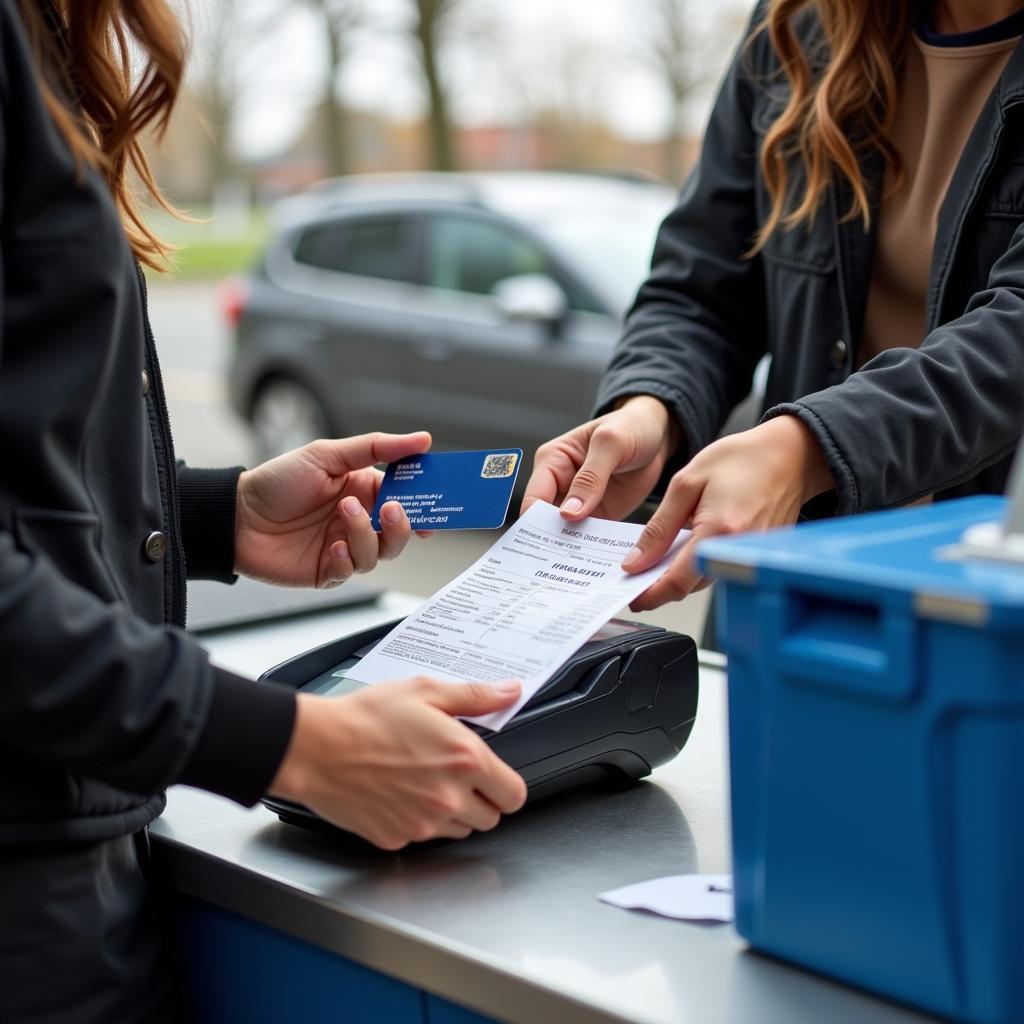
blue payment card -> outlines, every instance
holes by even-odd
[[[387,501],[398,501],[404,508],[413,528],[419,530],[472,529],[498,529],[504,524],[522,457],[521,448],[455,452],[434,452],[408,457],[388,465],[371,519],[375,529],[379,529],[380,507]]]

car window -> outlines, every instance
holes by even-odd
[[[292,256],[296,262],[341,273],[413,284],[416,280],[415,241],[415,220],[405,217],[390,217],[347,220],[307,227],[296,241]]]
[[[603,313],[599,304],[582,288],[556,271],[543,251],[527,237],[504,225],[470,217],[436,217],[431,221],[426,274],[428,283],[437,288],[486,295],[490,294],[499,281],[522,274],[541,273],[554,277],[566,292],[570,308],[576,311]]]
[[[542,251],[526,238],[517,235],[505,226],[469,217],[437,217],[431,223],[427,263],[427,283],[438,288],[488,296],[499,281],[518,275],[546,272],[546,260]]]

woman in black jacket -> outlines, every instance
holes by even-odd
[[[694,536],[634,608],[648,609],[687,595],[701,583],[694,569],[694,545],[704,536],[794,523],[800,515],[843,514],[1001,488],[1024,425],[1024,185],[1024,14],[1013,0],[938,0],[931,4],[875,3],[865,0],[769,0],[761,4],[720,90],[696,166],[658,237],[649,278],[642,287],[600,391],[597,418],[540,448],[525,499],[557,502],[570,521],[591,514],[621,519],[660,487],[665,494],[624,568],[639,572],[660,560],[679,528],[692,525]],[[754,368],[765,353],[771,356],[763,421],[752,430],[715,440],[730,410],[749,390]]]
[[[430,435],[376,435],[315,443],[251,471],[187,469],[175,461],[139,261],[159,265],[163,249],[140,217],[129,183],[132,176],[158,196],[138,143],[140,131],[166,122],[181,73],[183,48],[178,26],[164,0],[0,0],[0,653],[0,1022],[157,1022],[172,1018],[173,1004],[143,872],[146,825],[164,808],[163,788],[183,781],[252,805],[268,789],[301,802],[383,847],[488,828],[523,802],[526,786],[454,715],[487,713],[514,702],[519,686],[455,688],[421,678],[335,700],[301,696],[286,688],[255,684],[212,666],[203,650],[185,633],[185,575],[231,581],[237,572],[288,585],[328,586],[400,552],[411,532],[400,505],[388,504],[379,536],[367,518],[381,480],[374,464],[427,450]]]

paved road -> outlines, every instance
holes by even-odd
[[[230,340],[227,325],[219,310],[217,289],[209,284],[150,284],[150,316],[161,361],[177,453],[191,464],[199,466],[251,464],[252,447],[245,425],[236,418],[227,405],[224,380],[230,353]]]
[[[217,289],[212,285],[171,283],[150,286],[150,312],[160,354],[177,452],[193,466],[250,465],[253,457],[252,445],[245,427],[227,406],[224,378],[230,355],[230,334],[219,309]],[[423,596],[431,594],[476,560],[495,539],[489,532],[439,534],[427,541],[415,540],[403,557],[376,570],[366,581],[380,587],[396,589]],[[669,609],[643,615],[644,619],[700,637],[707,603],[703,593]]]

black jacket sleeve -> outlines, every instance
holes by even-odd
[[[290,688],[254,683],[212,666],[204,650],[189,637],[176,629],[147,624],[121,604],[109,604],[63,577],[46,556],[32,556],[17,549],[10,534],[0,531],[0,647],[4,660],[3,684],[0,688],[0,739],[15,748],[134,793],[153,795],[175,782],[187,782],[251,805],[266,791],[284,755],[293,727],[295,696]]]
[[[177,470],[182,537],[185,553],[188,578],[232,583],[238,578],[234,572],[235,517],[238,479],[244,468],[214,469],[190,468],[179,461]]]
[[[898,348],[881,353],[843,383],[768,411],[767,417],[788,413],[799,416],[820,442],[837,487],[839,515],[895,506],[950,488],[970,478],[1014,450],[1024,428],[1024,225],[1017,228],[1007,252],[993,265],[985,290],[975,295],[962,316],[933,330],[918,349]]]
[[[173,782],[187,781],[246,803],[255,802],[271,783],[291,737],[296,697],[290,688],[251,683],[212,666],[205,651],[182,631],[145,622],[121,603],[109,603],[63,574],[52,557],[22,549],[8,526],[0,526],[0,744],[140,795],[156,794]],[[23,66],[23,54],[15,45],[12,4],[0,8],[0,170],[21,156],[13,147],[8,151],[8,112],[22,113],[10,96],[8,46]],[[227,518],[225,501],[210,500],[221,512],[205,517],[214,537],[222,536]],[[0,274],[0,368],[4,356],[5,275]],[[209,563],[221,574],[233,552]],[[0,186],[0,222],[7,223],[4,189]],[[194,507],[200,503],[193,486],[190,501]],[[0,231],[0,247],[9,236]],[[207,497],[218,489],[209,483]]]
[[[675,414],[684,435],[675,463],[684,463],[715,438],[732,409],[749,391],[755,366],[766,349],[762,260],[742,258],[752,244],[757,228],[755,192],[757,141],[751,126],[753,105],[750,64],[763,40],[758,38],[750,48],[744,42],[737,51],[714,106],[699,159],[683,189],[677,206],[661,227],[653,256],[651,273],[640,290],[599,391],[598,412],[607,412],[620,397],[644,393],[663,400]],[[760,4],[752,25],[762,17]]]

